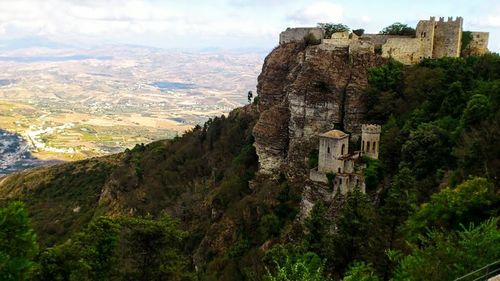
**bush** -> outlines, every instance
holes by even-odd
[[[27,212],[24,208],[24,204],[19,202],[14,202],[0,209],[0,280],[11,281],[19,281],[26,280],[33,267],[32,259],[37,251],[36,236],[30,225]]]
[[[380,33],[380,34],[389,35],[394,35],[411,36],[415,36],[417,31],[413,28],[408,26],[408,25],[397,22],[393,24],[384,28]]]
[[[363,29],[356,29],[352,31],[352,32],[358,36],[362,36],[364,34],[365,30]]]
[[[349,31],[350,29],[348,26],[340,23],[337,24],[333,23],[318,23],[317,26],[321,28],[325,31],[325,38],[331,38],[332,34],[338,32],[342,32]]]
[[[316,37],[313,33],[309,33],[304,37],[304,41],[306,45],[306,46],[315,45],[317,45],[321,43],[321,39],[316,38]]]
[[[256,96],[253,100],[253,105],[258,105],[259,104],[259,100],[260,100],[259,96]]]
[[[310,151],[308,159],[308,166],[310,169],[314,168],[318,166],[318,164],[319,158],[318,160],[319,155],[319,151],[317,149],[313,149],[315,150]]]

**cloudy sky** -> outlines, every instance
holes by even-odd
[[[414,26],[419,19],[426,19],[430,16],[464,16],[464,30],[490,31],[490,49],[500,52],[500,0],[419,0],[415,1],[389,0],[364,1],[358,0],[121,0],[0,0],[0,40],[6,40],[29,37],[40,37],[68,43],[89,45],[102,44],[134,44],[168,48],[185,48],[194,49],[211,47],[234,48],[271,48],[277,45],[278,35],[280,31],[293,26],[314,26],[318,22],[342,22],[353,28],[363,28],[368,32],[377,32],[393,22],[398,21]]]

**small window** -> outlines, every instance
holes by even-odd
[[[327,147],[327,152],[329,155],[330,151],[330,147]]]
[[[370,142],[368,141],[367,143],[367,147],[366,152],[370,152]]]
[[[356,186],[359,186],[359,179],[356,179]]]
[[[341,173],[341,168],[339,166],[338,171],[338,173]]]
[[[373,142],[373,152],[376,152],[376,142]]]
[[[341,155],[344,155],[345,145],[346,144],[342,144],[341,151]]]
[[[339,184],[342,185],[342,179],[339,179]]]

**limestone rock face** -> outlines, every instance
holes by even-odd
[[[328,130],[341,129],[359,136],[361,130],[360,125],[363,121],[366,111],[363,94],[368,82],[368,69],[381,65],[386,61],[378,55],[371,53],[362,53],[350,54],[348,48],[329,48],[324,45],[306,46],[302,43],[290,43],[281,45],[273,50],[265,60],[263,69],[258,79],[259,108],[261,115],[254,129],[255,145],[259,160],[261,172],[266,173],[286,172],[292,177],[304,177],[307,173],[307,159],[310,152],[317,147],[317,135]]]

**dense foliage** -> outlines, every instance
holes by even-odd
[[[27,280],[33,267],[32,260],[37,251],[36,236],[29,222],[27,213],[24,208],[22,203],[18,202],[9,203],[6,207],[0,209],[0,280],[11,281],[18,281]]]
[[[332,34],[338,32],[342,32],[349,31],[350,29],[347,25],[339,23],[318,23],[317,26],[323,29],[325,33],[325,38],[331,38]]]
[[[499,174],[500,170],[499,127],[500,113],[500,56],[493,54],[479,57],[426,60],[416,66],[404,66],[394,60],[379,68],[371,69],[366,97],[369,121],[383,125],[379,161],[365,159],[367,166],[365,173],[368,196],[355,191],[328,208],[321,204],[315,205],[304,224],[304,236],[292,245],[300,250],[294,256],[309,252],[317,254],[324,262],[324,280],[451,280],[500,259],[498,218],[500,214]],[[397,25],[385,30],[386,34],[400,34],[404,26]]]
[[[404,24],[397,22],[386,27],[380,31],[380,34],[389,35],[396,35],[411,36],[415,36],[415,29],[405,24]]]
[[[296,219],[304,184],[281,174],[271,178],[256,174],[258,163],[251,132],[257,118],[250,105],[225,117],[215,118],[176,139],[137,146],[117,156],[68,164],[26,173],[24,178],[18,175],[5,179],[2,188],[11,189],[22,186],[17,197],[25,202],[39,236],[40,250],[22,204],[6,202],[0,209],[0,279],[5,280],[343,280],[452,280],[500,258],[499,196],[500,148],[500,56],[491,54],[479,57],[426,60],[416,66],[404,66],[394,61],[370,71],[366,100],[369,122],[383,124],[379,160],[364,159],[367,195],[358,190],[344,195],[338,194],[331,204],[316,203],[300,225]],[[312,167],[317,163],[317,151],[312,151],[307,160]]]

